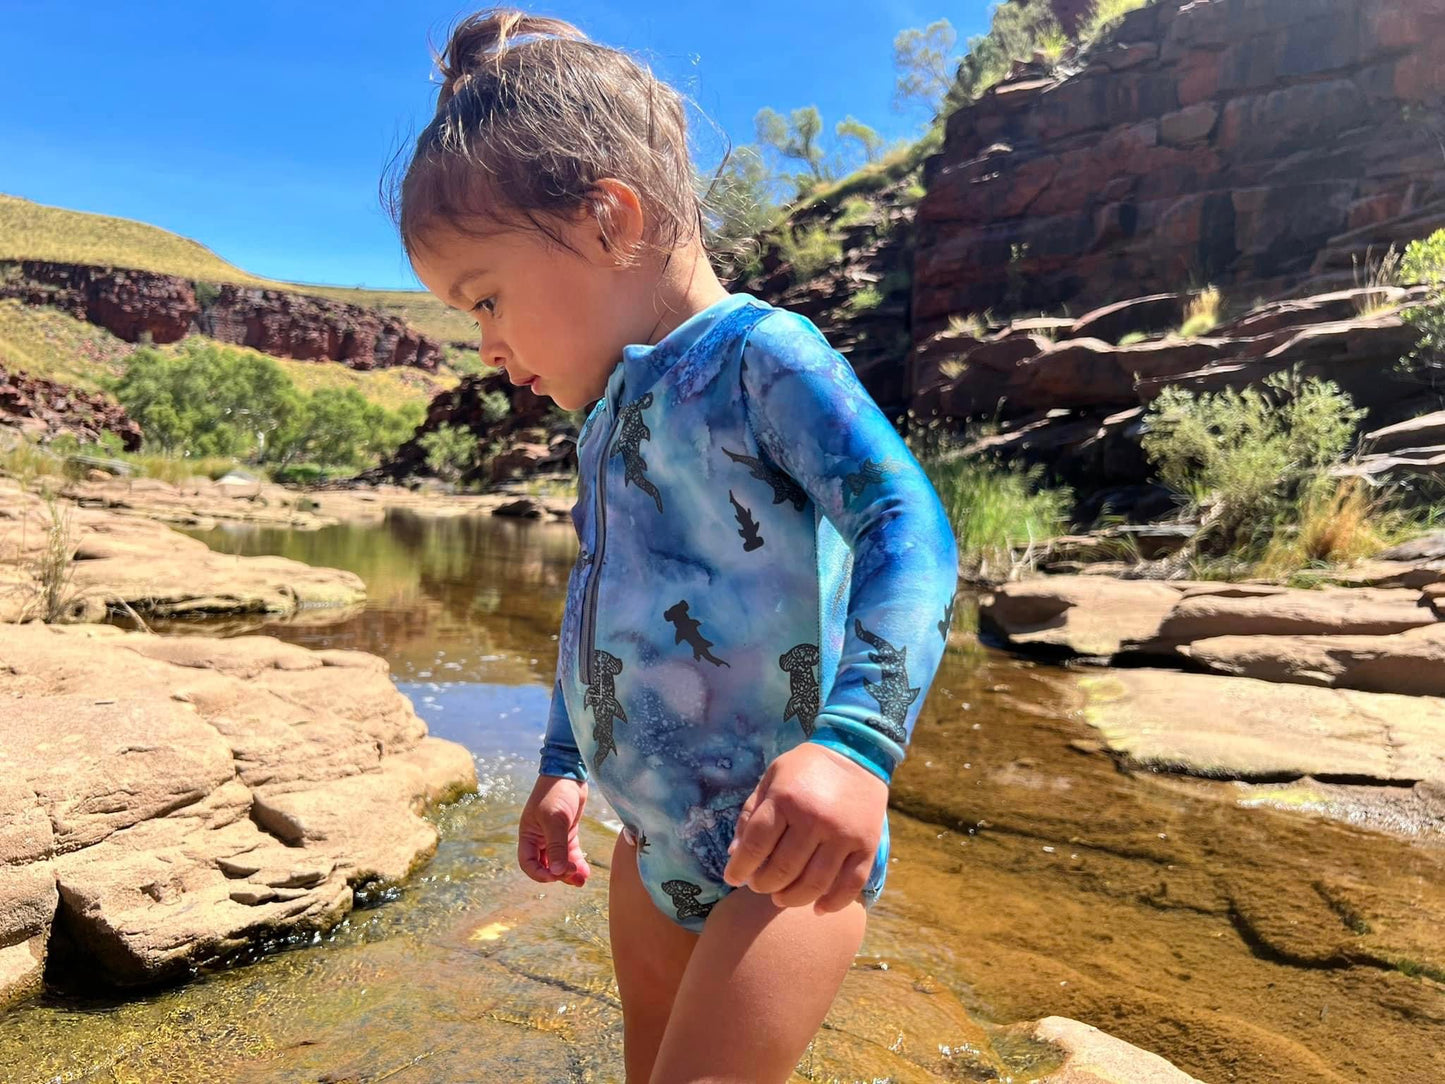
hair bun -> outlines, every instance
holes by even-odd
[[[515,9],[491,9],[470,15],[453,29],[446,47],[437,59],[443,86],[442,100],[449,99],[456,91],[461,81],[486,66],[504,52],[539,38],[557,38],[586,41],[586,35],[573,25],[561,20],[530,15]]]

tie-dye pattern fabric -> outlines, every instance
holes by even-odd
[[[663,914],[698,931],[711,907],[730,889],[721,879],[738,812],[773,758],[807,740],[832,748],[887,781],[901,759],[946,642],[957,575],[955,541],[936,495],[907,447],[858,382],[851,368],[808,319],[739,293],[698,313],[653,347],[629,346],[579,435],[579,499],[572,512],[581,548],[569,582],[553,701],[542,752],[541,774],[592,780],[638,841],[642,879]],[[876,900],[887,874],[887,819],[863,902]]]

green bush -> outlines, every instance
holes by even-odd
[[[879,307],[884,300],[884,296],[877,287],[867,286],[859,289],[850,296],[847,302],[847,306],[852,313],[856,315],[871,311]]]
[[[1041,467],[1030,468],[962,455],[958,438],[938,437],[928,433],[911,436],[909,441],[937,492],[954,529],[964,572],[980,582],[1008,579],[1032,561],[1035,548],[1067,532],[1069,510],[1074,499],[1069,489],[1044,487]]]
[[[172,353],[145,346],[130,355],[125,373],[107,385],[142,429],[146,452],[192,460],[215,457],[278,467],[302,461],[349,469],[368,465],[392,454],[422,422],[426,407],[416,402],[394,411],[368,400],[356,389],[321,388],[308,396],[298,390],[277,363],[263,355],[190,339]]]
[[[483,421],[489,426],[497,424],[509,416],[511,409],[510,400],[504,392],[497,391],[483,393],[480,400],[480,406]]]
[[[841,242],[820,222],[804,227],[800,234],[790,227],[785,227],[780,231],[778,240],[781,254],[793,269],[795,281],[807,279],[842,261],[843,253]]]
[[[447,424],[439,427],[423,435],[418,442],[426,453],[425,463],[439,477],[453,481],[479,464],[482,456],[482,449],[476,436],[466,427]]]
[[[1400,262],[1398,272],[1400,280],[1405,283],[1439,285],[1445,282],[1445,229],[1434,232],[1430,237],[1412,242],[1408,245]]]
[[[1290,520],[1313,488],[1342,457],[1364,412],[1355,408],[1350,398],[1331,382],[1278,373],[1265,381],[1265,387],[1196,395],[1175,387],[1166,388],[1148,412],[1143,447],[1155,464],[1164,484],[1189,498],[1203,513],[1206,526],[1198,541],[1214,552],[1232,551],[1246,555],[1262,554],[1276,528]]]
[[[1095,43],[1116,26],[1128,14],[1153,2],[1153,0],[1096,0],[1089,14],[1079,27],[1079,41],[1086,47]]]

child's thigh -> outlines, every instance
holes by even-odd
[[[651,1078],[652,1084],[681,1084],[692,1081],[780,1084],[786,1081],[825,1017],[860,946],[866,924],[866,909],[857,901],[841,911],[818,917],[811,906],[778,909],[769,898],[744,887],[733,890],[714,907],[683,976]]]
[[[639,877],[636,848],[619,835],[614,848],[609,887],[609,929],[613,962],[623,1006],[629,1080],[633,1080],[635,1063],[642,1058],[649,1066],[668,1020],[674,998],[699,937],[660,913]]]

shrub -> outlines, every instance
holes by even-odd
[[[491,391],[483,394],[480,398],[480,408],[483,421],[489,426],[497,424],[509,416],[511,409],[510,400],[503,391]]]
[[[1363,265],[1357,258],[1352,257],[1353,276],[1356,289],[1364,292],[1357,294],[1354,302],[1357,313],[1362,317],[1371,315],[1390,306],[1389,290],[1400,285],[1402,279],[1401,270],[1403,255],[1392,244],[1383,257],[1375,259],[1371,250],[1367,250]]]
[[[1187,338],[1194,338],[1212,331],[1219,323],[1222,304],[1222,296],[1217,288],[1211,286],[1204,289],[1192,299],[1186,310],[1184,322],[1180,329],[1180,336]]]
[[[1332,382],[1277,373],[1266,381],[1265,387],[1196,395],[1175,387],[1165,388],[1148,413],[1143,448],[1157,466],[1163,484],[1186,496],[1204,512],[1205,526],[1195,544],[1208,540],[1213,551],[1234,550],[1258,556],[1276,526],[1291,519],[1291,512],[1344,453],[1363,414]]]
[[[964,573],[979,581],[994,581],[1012,578],[1033,564],[1044,543],[1066,532],[1072,495],[1068,488],[1046,488],[1042,483],[1042,469],[999,463],[992,460],[966,457],[959,451],[958,438],[940,438],[929,431],[909,438],[953,525]]]
[[[1399,267],[1400,280],[1405,283],[1438,285],[1445,282],[1445,229],[1434,232],[1430,237],[1412,242],[1406,248]]]
[[[796,282],[809,278],[842,261],[843,253],[840,241],[829,233],[828,229],[820,222],[803,228],[800,234],[790,227],[784,227],[779,234],[779,248],[784,258],[792,267]]]
[[[847,301],[847,307],[855,316],[878,308],[884,300],[884,296],[877,287],[865,286],[854,292]]]
[[[1088,16],[1079,27],[1079,38],[1081,45],[1086,48],[1093,45],[1121,22],[1126,15],[1153,2],[1153,0],[1096,0]]]
[[[449,424],[440,426],[422,436],[418,441],[426,454],[425,463],[436,475],[445,479],[454,480],[477,465],[481,456],[480,444],[475,435],[467,428]]]

